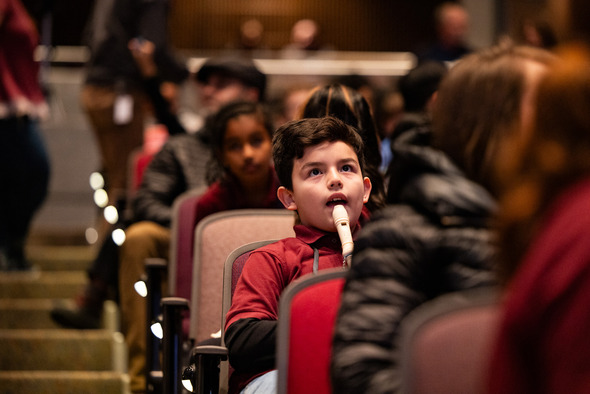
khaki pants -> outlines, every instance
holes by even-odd
[[[170,239],[170,230],[155,223],[147,221],[132,224],[126,231],[126,239],[120,250],[119,283],[121,317],[122,329],[129,352],[129,365],[130,387],[133,392],[144,392],[146,383],[145,379],[146,369],[146,310],[147,306],[145,300],[136,293],[133,286],[145,271],[145,259],[153,257],[168,258]],[[164,288],[163,294],[167,293]]]
[[[145,98],[138,92],[130,92],[133,99],[133,116],[129,123],[121,125],[115,124],[113,119],[114,105],[117,94],[111,86],[84,85],[81,94],[81,104],[88,117],[90,123],[99,147],[104,174],[106,179],[110,203],[114,203],[119,199],[124,199],[127,188],[128,158],[134,149],[141,146],[143,141]]]

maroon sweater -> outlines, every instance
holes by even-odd
[[[489,375],[490,393],[590,393],[590,280],[590,178],[570,188],[558,198],[543,221],[540,230],[528,250],[508,289]]]
[[[232,178],[226,180],[213,183],[201,197],[197,200],[196,215],[196,224],[205,217],[214,213],[230,210],[241,209],[276,208],[284,208],[277,196],[277,191],[279,184],[274,171],[271,172],[272,180],[271,185],[267,191],[266,199],[257,205],[250,204],[246,201],[241,187],[237,181]]]
[[[229,353],[230,363],[235,370],[230,379],[230,393],[239,392],[253,379],[275,368],[276,334],[279,301],[282,291],[294,280],[313,271],[314,248],[318,249],[319,255],[318,270],[343,267],[344,261],[341,248],[341,243],[337,233],[330,233],[302,225],[294,226],[296,237],[283,239],[252,252],[242,272],[232,299],[232,305],[226,317],[225,338]],[[353,231],[356,235],[360,225]]]

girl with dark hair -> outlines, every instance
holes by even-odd
[[[363,96],[352,88],[339,84],[334,84],[318,87],[312,91],[308,100],[303,105],[301,118],[316,118],[328,116],[332,116],[357,129],[363,140],[364,146],[365,168],[365,174],[371,181],[373,187],[369,201],[366,206],[371,213],[385,205],[385,188],[382,174],[379,169],[381,162],[379,139],[375,123],[369,105]]]
[[[222,108],[211,121],[211,144],[212,154],[207,166],[207,180],[210,185],[206,192],[197,202],[197,222],[206,216],[216,212],[233,209],[254,208],[283,208],[276,194],[279,184],[272,163],[272,130],[271,119],[260,104],[251,102],[242,101],[232,103]]]

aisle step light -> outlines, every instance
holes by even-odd
[[[163,328],[162,324],[163,316],[159,315],[152,323],[150,326],[151,331],[153,335],[157,338],[161,340],[163,339]]]
[[[146,298],[148,294],[147,279],[147,275],[143,274],[139,280],[134,283],[134,288],[137,293],[143,298]]]

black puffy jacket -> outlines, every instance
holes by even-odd
[[[427,127],[406,131],[395,143],[388,198],[392,203],[372,216],[371,221],[363,228],[356,241],[352,265],[344,290],[334,338],[332,366],[332,380],[334,393],[393,393],[399,389],[399,372],[397,368],[395,339],[401,319],[420,304],[443,293],[494,284],[492,268],[493,249],[488,220],[496,205],[491,195],[482,187],[468,179],[464,175],[445,154],[428,146],[430,133]]]
[[[143,175],[141,184],[133,201],[133,221],[149,220],[166,227],[170,226],[173,202],[181,194],[189,190],[206,187],[206,166],[210,156],[210,148],[201,140],[200,135],[203,131],[196,134],[178,134],[170,137],[161,149],[150,162]]]

